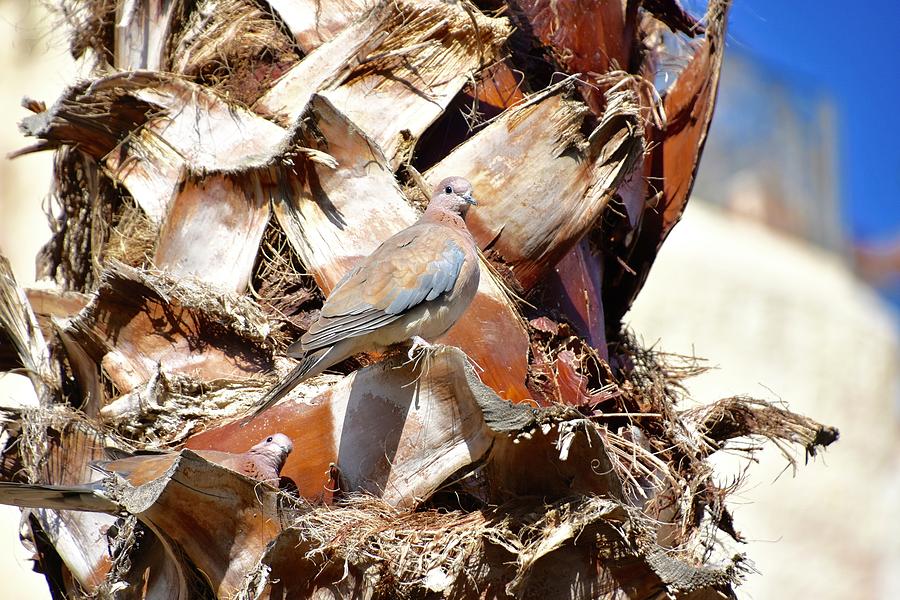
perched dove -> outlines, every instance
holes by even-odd
[[[476,294],[480,275],[477,247],[464,222],[469,205],[475,205],[470,182],[460,177],[448,177],[438,184],[422,217],[414,224],[390,237],[342,278],[324,304],[319,317],[302,337],[288,349],[287,355],[300,359],[300,363],[287,378],[263,397],[252,418],[279,400],[300,382],[357,353],[381,350],[396,344],[411,342],[413,348],[429,345],[423,338],[432,339],[445,333],[463,314]]]
[[[246,453],[235,453],[212,450],[196,450],[197,454],[206,460],[251,478],[268,483],[277,484],[280,478],[280,472],[294,446],[289,437],[281,433],[276,433],[267,437],[252,447]],[[176,455],[175,453],[139,454],[97,464],[100,470],[123,477],[135,486],[144,484],[163,475],[171,465]]]
[[[104,479],[88,484],[72,486],[64,486],[0,482],[0,503],[26,507],[80,510],[98,512],[118,512],[119,506],[107,495],[108,480]],[[277,433],[269,436],[244,453],[234,453],[211,450],[196,450],[196,454],[209,461],[257,480],[277,485],[282,467],[293,448],[291,440],[285,434]],[[97,469],[125,481],[133,487],[141,486],[163,476],[172,465],[178,453],[137,454],[95,464]]]

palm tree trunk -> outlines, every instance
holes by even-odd
[[[730,398],[700,410],[679,411],[679,381],[697,367],[640,348],[621,325],[663,242],[685,209],[713,111],[723,53],[728,0],[711,0],[702,26],[673,0],[594,1],[282,0],[66,0],[74,55],[93,61],[93,77],[72,87],[50,108],[34,103],[21,127],[38,141],[21,152],[56,152],[54,236],[40,257],[40,270],[57,288],[23,291],[5,266],[0,284],[0,331],[6,338],[0,368],[26,370],[39,393],[39,409],[4,411],[8,439],[0,472],[5,481],[61,486],[95,483],[115,514],[29,507],[27,517],[51,588],[60,594],[157,598],[230,597],[263,598],[729,598],[747,564],[742,556],[716,555],[716,534],[739,538],[706,459],[736,437],[756,435],[799,443],[812,452],[836,439],[837,431],[767,404]],[[303,333],[340,277],[385,238],[414,222],[430,187],[447,174],[472,180],[480,203],[468,223],[483,252],[482,283],[470,310],[426,360],[411,364],[398,356],[358,356],[309,381],[245,428],[238,421],[292,364],[285,347]],[[276,431],[295,442],[278,491],[207,461],[193,450],[243,451]],[[107,456],[106,445],[128,450],[182,450],[165,473],[140,481],[100,477],[91,464]],[[672,86],[656,89],[657,74],[679,46],[682,68]]]

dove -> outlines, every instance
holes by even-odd
[[[235,453],[212,450],[195,450],[197,454],[206,460],[260,481],[275,484],[279,481],[280,472],[293,448],[293,444],[289,437],[281,433],[276,433],[268,436],[244,453]],[[135,486],[144,484],[164,474],[174,460],[175,452],[161,454],[138,454],[100,463],[97,466],[100,470],[123,477]]]
[[[398,344],[411,343],[410,356],[417,348],[431,346],[426,340],[441,336],[462,316],[476,294],[480,276],[478,248],[466,226],[465,219],[469,207],[476,204],[470,183],[462,177],[447,177],[436,186],[424,213],[416,223],[391,236],[343,277],[326,300],[317,319],[299,341],[288,348],[287,355],[301,360],[285,379],[260,399],[258,408],[243,422],[249,421],[282,398],[300,382],[355,354],[382,350]]]
[[[120,510],[119,505],[112,500],[107,492],[110,486],[109,477],[89,484],[70,486],[0,482],[0,503],[24,507],[61,509],[116,513]],[[293,448],[291,438],[281,433],[268,436],[243,454],[211,450],[196,450],[196,454],[208,461],[262,482],[277,485],[280,477],[280,472]],[[179,453],[136,454],[93,464],[96,469],[136,487],[143,485],[161,477],[169,470]]]

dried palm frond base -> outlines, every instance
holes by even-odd
[[[762,402],[732,399],[680,414],[685,447],[703,448],[694,462],[682,455],[677,463],[650,449],[660,441],[636,426],[618,434],[563,407],[519,410],[487,394],[475,399],[494,438],[494,449],[415,507],[399,509],[397,496],[339,492],[339,487],[358,489],[360,484],[332,471],[330,485],[338,494],[331,505],[300,499],[205,462],[200,456],[186,451],[160,476],[140,483],[108,479],[87,492],[68,491],[61,504],[18,502],[22,506],[46,506],[135,515],[141,525],[136,529],[112,516],[80,512],[40,510],[33,516],[45,531],[51,524],[119,532],[110,543],[94,547],[97,564],[106,566],[84,585],[100,594],[144,582],[150,590],[178,589],[174,597],[309,598],[617,598],[627,588],[629,598],[731,598],[731,588],[751,566],[743,556],[713,555],[715,526],[727,531],[730,523],[702,457],[735,436],[758,435],[802,444],[810,453],[834,440],[836,431]],[[75,449],[88,449],[94,459],[103,445],[124,442],[113,435],[103,435],[75,411],[60,407],[7,416],[7,430],[18,442],[3,453],[21,462],[3,469],[6,477],[20,468],[30,480],[85,481],[89,471],[74,472]],[[511,494],[510,488],[523,485],[513,471],[538,467],[553,472],[526,478],[540,487],[542,495]],[[651,518],[655,499],[688,510],[678,524]],[[397,453],[391,467],[401,471],[417,458]],[[588,462],[593,476],[569,476]],[[433,397],[422,394],[423,410],[434,410]],[[437,354],[455,356],[460,353],[445,349]],[[423,373],[421,383],[426,382],[436,373]],[[640,385],[647,385],[647,377],[634,377]],[[381,370],[371,366],[367,378]],[[373,381],[362,377],[367,390]],[[499,481],[510,489],[495,489]]]
[[[470,443],[486,434],[493,438],[492,448],[412,507],[400,508],[403,497],[352,492],[363,484],[333,469],[327,486],[337,494],[330,505],[297,498],[210,464],[194,453],[184,452],[165,473],[145,482],[103,481],[83,498],[70,491],[62,504],[48,506],[135,515],[141,524],[137,530],[111,515],[40,509],[32,516],[44,531],[86,530],[119,531],[111,543],[92,546],[95,563],[80,566],[93,577],[76,577],[87,591],[108,591],[143,582],[152,590],[178,589],[175,597],[311,598],[326,597],[383,598],[617,598],[627,588],[629,598],[732,598],[731,587],[751,565],[741,556],[714,555],[716,527],[736,536],[724,505],[725,492],[714,487],[705,457],[734,437],[753,435],[801,444],[810,454],[835,440],[837,431],[763,402],[736,398],[680,413],[672,423],[660,416],[653,427],[634,425],[615,432],[567,407],[536,409],[508,405],[482,387],[472,398],[481,414],[480,425],[469,430]],[[21,472],[27,480],[70,484],[89,480],[88,461],[101,457],[101,446],[125,442],[116,435],[101,432],[76,411],[61,406],[28,410],[28,416],[8,412],[6,431],[16,443],[5,448],[4,479]],[[684,370],[668,371],[643,352],[628,394],[667,403],[667,388]],[[420,386],[434,385],[443,362],[472,373],[457,350],[443,349],[436,364],[420,377]],[[398,452],[389,465],[401,473],[422,457]],[[384,368],[375,365],[357,375],[368,390]],[[439,420],[433,395],[421,393],[422,410]],[[664,435],[679,430],[669,441],[653,432],[665,424]],[[526,483],[537,487],[534,494],[520,493]],[[668,443],[671,455],[652,449]],[[434,440],[420,430],[414,436]]]
[[[567,498],[547,503],[539,499],[522,499],[496,507],[469,512],[429,510],[405,513],[369,496],[351,496],[334,507],[298,506],[286,527],[267,550],[256,569],[249,573],[239,598],[280,598],[317,597],[313,591],[328,592],[324,597],[361,598],[618,598],[617,591],[639,580],[644,588],[632,590],[628,597],[653,598],[678,597],[683,598],[728,597],[729,591],[747,567],[742,556],[735,556],[714,567],[698,567],[659,547],[654,538],[655,525],[638,511],[613,500],[596,497]]]
[[[784,441],[802,445],[809,456],[836,440],[838,431],[757,399],[731,398],[700,408],[677,413],[672,402],[673,389],[687,374],[699,371],[690,360],[668,357],[683,364],[670,365],[653,353],[641,350],[632,355],[635,365],[632,378],[620,384],[623,404],[640,399],[658,409],[628,426],[611,429],[561,406],[531,410],[531,416],[496,437],[490,453],[475,469],[450,480],[416,510],[401,510],[377,497],[352,493],[337,497],[331,507],[296,501],[281,514],[283,529],[247,577],[240,598],[727,598],[753,564],[741,554],[725,555],[715,533],[723,531],[740,541],[724,503],[728,491],[717,488],[705,458],[735,438],[750,436],[770,440],[786,451]],[[535,486],[534,494],[511,493],[526,478]],[[589,461],[594,478],[571,474]],[[482,403],[486,415],[491,403]]]

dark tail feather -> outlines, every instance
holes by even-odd
[[[94,512],[115,513],[120,510],[118,505],[100,493],[97,487],[91,485],[77,486],[61,486],[4,482],[0,482],[0,503],[22,507],[35,508],[45,508]]]
[[[306,355],[301,361],[299,365],[292,370],[285,379],[280,382],[260,399],[259,405],[251,415],[242,420],[241,426],[245,425],[285,396],[297,385],[311,375],[325,357],[330,348],[325,348]]]

